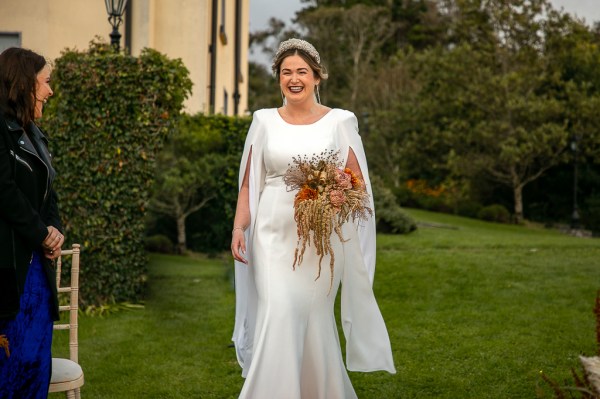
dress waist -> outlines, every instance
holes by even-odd
[[[279,176],[266,177],[265,182],[265,186],[286,186],[282,175],[277,175]]]

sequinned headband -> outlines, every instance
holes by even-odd
[[[301,50],[306,53],[313,58],[320,65],[320,56],[314,46],[308,42],[304,40],[295,38],[292,38],[282,42],[281,42],[273,60],[277,60],[282,53],[291,49],[296,49]]]

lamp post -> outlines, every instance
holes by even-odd
[[[120,41],[121,35],[118,29],[122,21],[122,17],[128,0],[105,0],[105,4],[108,15],[108,20],[111,25],[113,29],[111,33],[110,32],[111,44],[118,50],[120,46]]]
[[[578,178],[578,148],[579,136],[574,135],[570,144],[573,155],[573,210],[571,218],[571,229],[575,230],[580,228],[580,218],[578,210],[577,194]]]

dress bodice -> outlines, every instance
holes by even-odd
[[[317,155],[326,150],[337,150],[338,146],[335,136],[335,120],[334,116],[335,110],[331,110],[320,119],[312,124],[302,125],[296,125],[288,123],[281,117],[276,109],[271,109],[270,120],[265,125],[266,132],[263,158],[266,171],[266,181],[283,176],[295,157],[306,156],[310,158],[313,154]]]

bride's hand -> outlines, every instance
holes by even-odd
[[[234,229],[232,235],[231,251],[233,256],[236,261],[246,264],[248,263],[247,259],[241,254],[246,255],[246,246],[244,232],[242,229]]]

